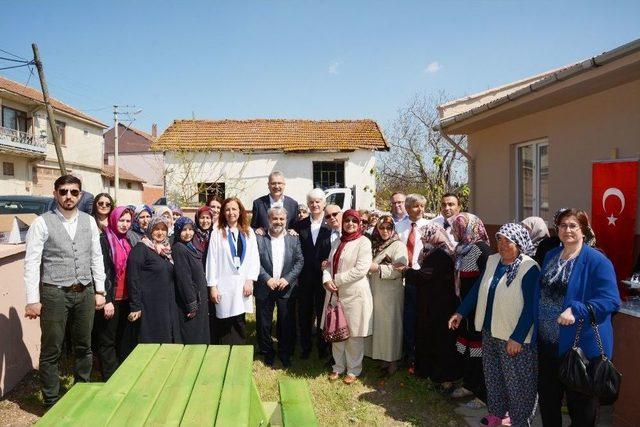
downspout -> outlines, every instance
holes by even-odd
[[[472,156],[462,147],[457,143],[438,125],[434,127],[434,130],[438,131],[444,138],[446,140],[458,151],[467,159],[468,179],[468,184],[470,191],[469,204],[468,209],[471,213],[475,211],[475,162]]]

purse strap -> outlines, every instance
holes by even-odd
[[[598,324],[596,323],[594,310],[591,304],[587,304],[587,306],[590,316],[590,320],[591,326],[594,330],[597,344],[600,352],[600,355],[606,357],[604,354],[603,346],[601,338],[599,332]]]
[[[335,294],[339,301],[339,297],[338,292],[330,292],[330,299],[328,303],[329,304],[331,304],[334,294]]]
[[[583,319],[579,319],[578,321],[578,325],[576,331],[575,340],[574,338],[573,348],[577,348],[578,346],[579,341],[582,327],[583,325]]]

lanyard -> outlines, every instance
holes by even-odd
[[[243,238],[240,235],[240,230],[238,230],[238,236],[231,232],[230,228],[227,226],[227,237],[230,248],[231,255],[234,262],[235,268],[239,268],[242,262],[243,254],[237,254],[237,244],[238,240]],[[244,251],[244,244],[243,249]]]

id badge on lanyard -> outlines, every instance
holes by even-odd
[[[234,266],[237,269],[239,269],[241,265],[241,259],[238,253],[237,252],[237,242],[240,238],[238,230],[238,239],[236,239],[236,236],[228,227],[227,232],[229,237],[229,243]]]
[[[236,268],[239,269],[241,265],[241,262],[240,257],[236,256],[234,257],[233,258],[233,263]]]

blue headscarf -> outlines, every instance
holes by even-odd
[[[189,249],[197,255],[201,255],[199,251],[195,247],[192,242],[193,239],[188,242],[183,241],[180,236],[182,231],[185,226],[190,225],[195,232],[196,227],[193,220],[189,217],[181,216],[174,223],[174,231],[175,241],[184,244]]]
[[[151,217],[153,216],[153,210],[148,205],[144,204],[142,205],[138,205],[134,210],[134,217],[132,223],[132,227],[133,231],[134,231],[140,235],[145,235],[145,230],[140,229],[139,219],[139,215],[144,211],[148,212]]]

